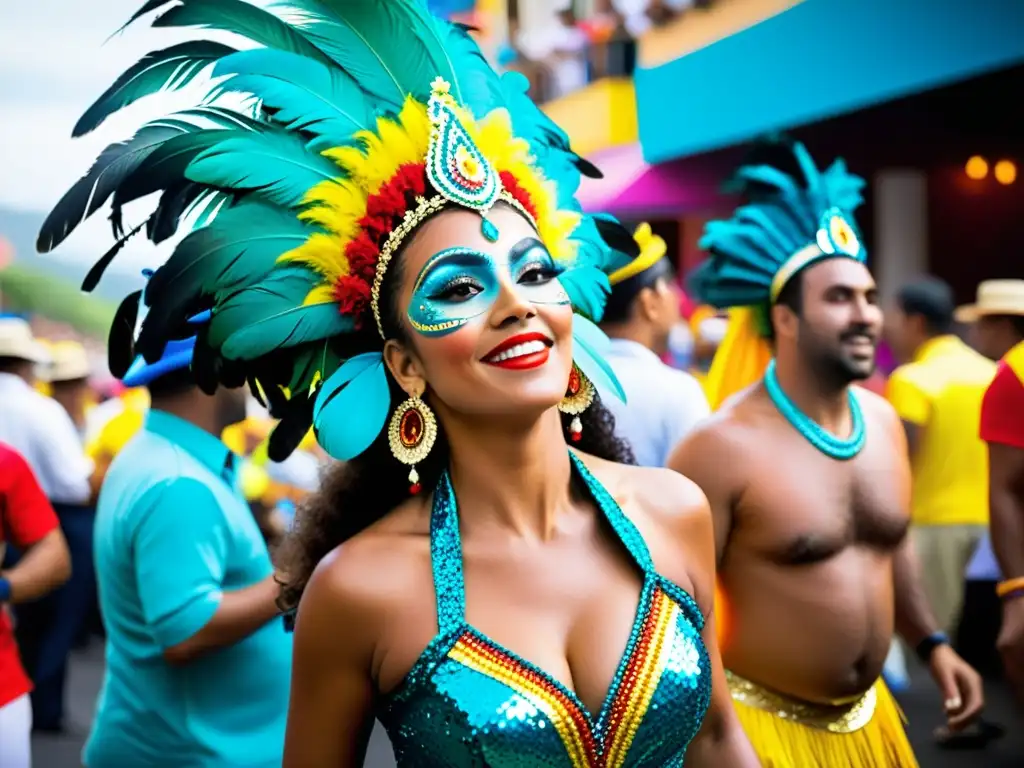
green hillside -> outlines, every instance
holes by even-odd
[[[18,264],[14,264],[0,271],[0,294],[3,298],[2,312],[32,313],[73,326],[82,333],[105,340],[117,305],[83,293],[77,285],[41,271]]]

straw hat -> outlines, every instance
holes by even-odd
[[[955,318],[958,322],[969,323],[976,322],[979,318],[989,315],[1017,315],[1024,316],[1024,280],[1015,279],[986,280],[979,284],[977,290],[977,298],[975,303],[962,306],[956,309]]]
[[[65,382],[88,378],[91,372],[90,364],[86,350],[81,344],[75,341],[66,340],[57,342],[51,345],[50,350],[51,359],[49,364],[39,366],[37,376],[42,380],[51,383]]]
[[[34,339],[30,325],[23,318],[13,317],[0,317],[0,358],[14,358],[38,364],[43,364],[49,362],[49,356],[44,346]]]

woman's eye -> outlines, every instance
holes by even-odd
[[[446,301],[458,302],[467,300],[480,293],[482,289],[472,281],[459,281],[446,286],[435,298]]]
[[[539,265],[526,268],[519,278],[519,283],[535,284],[548,282],[556,276],[555,270]]]

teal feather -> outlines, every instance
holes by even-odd
[[[224,189],[259,191],[260,195],[279,205],[293,207],[300,206],[311,188],[321,182],[337,180],[341,172],[330,160],[309,150],[299,135],[274,132],[226,139],[203,152],[190,163],[185,172],[185,177],[192,181]]]
[[[313,424],[318,441],[327,453],[336,460],[347,461],[364,452],[379,435],[385,426],[390,408],[390,393],[381,352],[369,352],[349,359],[325,381],[315,400]]]
[[[453,97],[461,99],[458,73],[453,70],[442,40],[446,27],[418,0],[288,0],[272,7],[293,13],[298,10],[297,26],[367,91],[382,100],[393,109],[400,107],[406,95],[411,94],[426,102],[432,80],[439,75],[451,84]]]
[[[614,396],[626,403],[626,395],[613,370],[603,357],[610,345],[609,339],[594,323],[579,315],[574,315],[573,320],[573,359],[579,368],[594,385],[603,398]]]
[[[331,60],[295,28],[268,11],[243,0],[176,0],[179,4],[168,10],[154,20],[152,27],[197,27],[221,30],[239,35],[261,46],[291,52],[327,63]],[[154,8],[167,3],[157,3]]]
[[[600,322],[608,296],[611,290],[607,275],[598,267],[588,264],[584,264],[564,271],[558,278],[560,283],[568,295],[574,311],[596,322]]]
[[[151,307],[139,335],[138,345],[141,355],[157,357],[162,352],[163,341],[177,325],[207,297],[225,296],[234,290],[259,281],[274,269],[280,256],[305,242],[312,230],[287,211],[251,202],[222,211],[209,225],[190,233],[178,244],[169,260],[152,275],[145,289],[145,303]]]
[[[309,305],[303,303],[310,290],[321,281],[319,276],[305,268],[296,266],[276,270],[260,282],[233,293],[217,303],[210,323],[209,342],[220,349],[225,358],[233,360],[254,360],[275,350],[322,340],[349,332],[354,328],[352,318],[341,315],[335,302]]]
[[[863,201],[860,192],[864,185],[863,180],[848,173],[844,162],[838,159],[824,172],[820,172],[804,146],[786,139],[778,139],[764,144],[760,151],[768,156],[765,162],[740,168],[733,178],[740,183],[736,190],[747,196],[747,202],[736,210],[730,220],[708,222],[698,245],[712,256],[690,283],[700,300],[720,308],[767,305],[771,283],[781,266],[794,254],[814,242],[824,213],[836,207],[855,228],[853,212]]]
[[[354,132],[374,127],[375,121],[372,105],[368,103],[359,85],[344,71],[301,56],[275,50],[254,50],[236,53],[221,60],[214,69],[213,76],[233,75],[219,85],[222,90],[249,93],[259,98],[264,108],[271,110],[275,121],[290,130],[311,132],[324,140],[310,149],[324,149],[346,143]]]
[[[87,134],[100,125],[107,117],[144,97],[164,90],[171,91],[178,90],[193,81],[196,76],[217,60],[234,52],[235,48],[211,41],[189,41],[160,50],[151,52],[120,76],[83,114],[72,131],[72,136],[77,137]]]
[[[182,121],[171,119],[164,119],[145,124],[130,140],[109,145],[85,175],[60,200],[43,223],[36,244],[37,250],[44,253],[50,251],[66,239],[83,220],[97,211],[111,196],[123,180],[154,151],[170,138],[198,129]]]

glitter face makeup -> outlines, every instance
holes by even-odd
[[[417,277],[407,315],[413,328],[424,336],[437,337],[447,335],[490,310],[500,293],[504,279],[530,304],[569,304],[569,298],[557,278],[562,270],[540,240],[528,236],[513,246],[504,257],[465,247],[456,247],[443,250],[429,259]]]

